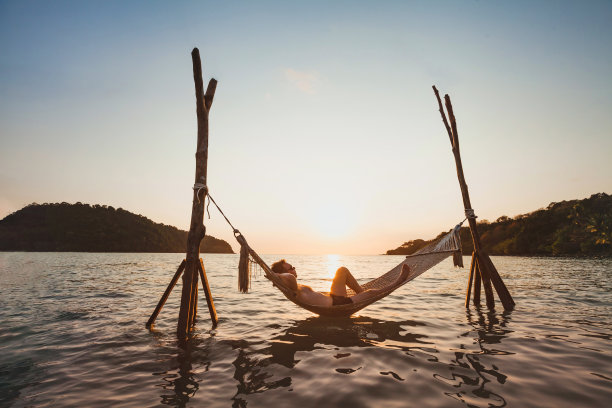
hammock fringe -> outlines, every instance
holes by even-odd
[[[460,249],[459,251],[455,251],[453,254],[453,263],[455,267],[459,267],[462,268],[464,267],[462,253]]]
[[[245,241],[244,243],[241,243],[240,256],[239,264],[238,285],[239,290],[243,293],[247,293],[250,289],[251,275],[251,263],[249,260],[249,253],[248,246]]]

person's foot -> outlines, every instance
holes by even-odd
[[[403,264],[402,267],[401,273],[398,279],[398,283],[401,283],[405,281],[408,277],[410,272],[410,268],[407,264]]]

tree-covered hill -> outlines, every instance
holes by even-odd
[[[520,215],[513,218],[502,216],[492,223],[485,220],[478,222],[477,226],[483,248],[488,253],[494,255],[578,256],[612,256],[612,196],[605,193],[598,193],[586,199],[557,202],[528,214]],[[396,249],[387,251],[387,255],[409,255],[432,241],[418,239],[406,242]],[[464,255],[469,255],[474,248],[468,227],[462,227],[461,238]]]
[[[143,216],[131,213],[120,208],[116,209],[110,206],[82,204],[83,203],[70,204],[65,202],[60,204],[31,204],[0,220],[0,251],[64,251],[87,252],[180,252],[186,251],[187,232],[168,225],[156,223]],[[225,241],[206,235],[201,244],[201,252],[218,253],[233,253],[231,246]]]

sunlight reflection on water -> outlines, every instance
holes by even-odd
[[[181,285],[174,290],[151,332],[143,327],[182,257],[174,254],[0,253],[0,343],[2,358],[0,373],[0,406],[139,406],[164,405],[250,406],[295,404],[301,406],[406,406],[407,401],[419,406],[605,406],[612,396],[610,261],[537,258],[492,258],[518,304],[513,312],[463,306],[467,269],[455,269],[447,260],[406,286],[348,319],[319,318],[289,302],[261,276],[254,280],[250,294],[238,293],[236,279],[237,255],[203,255],[221,323],[212,330],[202,298],[194,338],[185,351],[177,347],[174,335]],[[362,284],[398,264],[402,257],[378,256],[304,256],[270,255],[263,258],[268,262],[284,257],[298,268],[299,280],[318,290],[327,290],[338,266],[347,265]]]
[[[327,255],[327,263],[326,261],[328,275],[326,276],[330,279],[333,279],[338,268],[343,265],[340,262],[340,256],[335,254],[329,254],[331,255]]]

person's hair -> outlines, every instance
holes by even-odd
[[[276,273],[279,274],[288,272],[283,267],[283,266],[286,262],[286,260],[284,259],[280,259],[279,261],[275,262],[271,265],[271,270]]]

